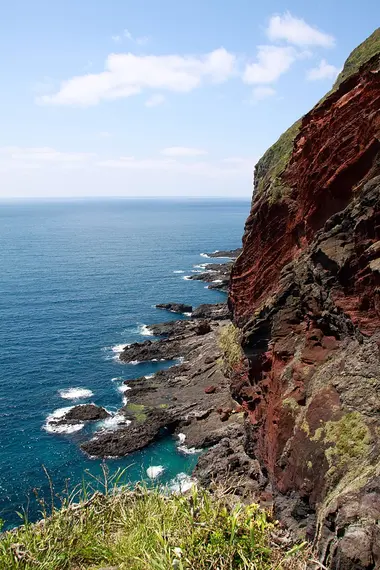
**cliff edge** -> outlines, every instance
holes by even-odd
[[[350,55],[332,91],[269,149],[255,167],[254,196],[243,239],[243,250],[232,270],[229,300],[235,323],[241,329],[242,347],[246,358],[232,378],[232,394],[248,412],[247,427],[249,453],[260,461],[271,481],[277,512],[293,527],[315,541],[322,562],[332,569],[347,570],[380,568],[380,397],[380,29],[378,29]]]

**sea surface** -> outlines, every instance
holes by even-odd
[[[154,304],[161,302],[186,302],[195,305],[224,300],[226,294],[206,289],[204,283],[184,279],[201,264],[208,261],[201,253],[240,246],[244,223],[249,211],[249,201],[217,200],[115,200],[102,201],[0,202],[0,517],[10,526],[21,522],[16,512],[27,511],[30,520],[35,520],[39,510],[33,488],[42,496],[48,495],[48,480],[43,469],[45,467],[58,494],[68,485],[71,489],[88,476],[86,470],[96,476],[101,472],[102,462],[88,457],[80,451],[79,445],[95,429],[116,429],[117,415],[105,424],[57,433],[49,425],[49,417],[64,407],[93,401],[114,413],[122,404],[123,394],[119,389],[124,380],[151,374],[170,363],[155,362],[132,365],[121,364],[117,357],[120,346],[147,338],[144,325],[179,318],[173,314],[155,309]],[[190,474],[198,456],[178,451],[178,441],[169,436],[146,449],[124,458],[106,460],[110,472],[127,467],[126,477],[132,482],[147,479],[146,469],[160,465],[165,469],[157,481],[176,487],[179,474]]]

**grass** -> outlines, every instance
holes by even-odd
[[[311,439],[315,441],[322,440],[327,446],[325,453],[327,459],[330,467],[328,475],[332,476],[343,471],[347,472],[352,469],[356,462],[363,466],[370,452],[371,446],[371,440],[370,431],[359,412],[346,413],[339,421],[328,421],[321,427],[316,430],[315,434]]]
[[[255,166],[255,191],[258,196],[265,192],[272,203],[277,200],[287,191],[281,180],[280,175],[285,170],[292,153],[294,140],[298,133],[300,128],[301,121],[300,120],[295,123],[286,131],[279,138],[265,153]]]
[[[3,534],[0,539],[0,569],[5,570],[94,570],[110,567],[120,570],[217,570],[300,570],[306,568],[308,550],[304,544],[285,547],[276,545],[273,540],[280,531],[270,514],[260,509],[258,505],[228,507],[223,493],[210,495],[207,491],[194,488],[186,495],[173,495],[140,487],[133,489],[117,488],[115,475],[113,481],[107,481],[102,492],[97,491],[89,495],[87,490],[81,492],[81,496],[74,494],[48,516],[45,505],[42,510],[43,519],[38,523],[30,524],[26,521],[22,527]]]
[[[266,152],[256,165],[255,170],[255,193],[257,196],[266,195],[270,204],[273,204],[286,196],[289,190],[281,179],[281,175],[284,171],[290,159],[293,149],[293,144],[296,137],[299,132],[301,124],[301,119],[295,123],[286,131],[279,138]],[[358,71],[360,67],[375,55],[380,53],[380,28],[379,28],[352,52],[346,61],[343,69],[339,75],[331,91],[325,95],[318,104],[319,105],[334,91],[338,88],[341,83],[354,73]]]
[[[218,339],[218,345],[222,352],[222,356],[221,361],[224,372],[228,375],[239,368],[243,359],[243,354],[240,341],[240,330],[232,323],[225,326],[221,329]]]
[[[361,66],[372,58],[376,54],[380,53],[380,28],[377,28],[369,37],[356,48],[355,48],[346,61],[343,69],[339,75],[334,85],[333,90],[334,90],[345,80],[351,75],[359,70]]]
[[[127,405],[127,411],[131,413],[135,418],[135,419],[138,423],[142,423],[146,420],[147,416],[146,412],[145,411],[145,407],[143,404],[129,403]]]

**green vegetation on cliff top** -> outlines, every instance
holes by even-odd
[[[228,506],[226,496],[213,494],[194,488],[187,495],[169,494],[139,487],[131,490],[110,486],[105,493],[95,492],[91,497],[85,496],[81,503],[66,502],[48,518],[43,507],[44,520],[35,524],[28,524],[0,536],[0,569],[5,570],[103,570],[107,569],[118,570],[210,570],[218,568],[222,570],[300,570],[305,567],[308,551],[304,544],[292,546],[276,546],[274,539],[275,535],[281,536],[281,531],[270,515],[254,504],[247,506],[240,505]]]
[[[333,90],[334,90],[345,80],[351,75],[359,70],[361,66],[375,55],[380,53],[380,28],[377,28],[365,41],[352,51],[345,63],[343,69],[339,75],[334,85]]]
[[[265,193],[271,203],[275,202],[283,197],[286,193],[287,189],[281,180],[281,173],[285,170],[292,153],[294,140],[299,132],[301,124],[301,118],[287,130],[280,137],[265,153],[255,166],[255,190],[254,197]],[[329,94],[339,87],[339,85],[375,55],[380,52],[380,28],[378,28],[364,42],[354,49],[346,61],[342,70]]]

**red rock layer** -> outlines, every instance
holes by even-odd
[[[281,269],[300,254],[311,241],[314,235],[333,214],[340,211],[349,203],[373,168],[380,149],[380,73],[373,71],[374,63],[373,59],[365,69],[346,80],[335,92],[303,118],[300,132],[296,139],[291,160],[281,177],[284,186],[291,189],[286,198],[272,203],[269,197],[264,195],[254,199],[252,209],[246,224],[243,253],[235,264],[231,279],[230,298],[237,322],[246,320],[277,287]],[[362,317],[365,325],[371,327],[366,308],[365,315],[361,315],[361,306],[367,306],[368,286],[366,275],[360,275],[351,302],[350,311],[359,321]],[[370,300],[374,317],[378,318],[378,313]]]
[[[283,197],[276,201],[266,192],[254,197],[243,240],[243,250],[232,271],[229,301],[235,321],[242,330],[242,345],[249,364],[247,373],[238,375],[232,380],[232,394],[248,412],[247,448],[263,465],[272,483],[278,507],[289,524],[296,521],[319,546],[321,560],[334,570],[380,569],[380,532],[377,522],[380,517],[380,403],[380,71],[380,57],[375,57],[304,118],[288,165],[281,176]]]

